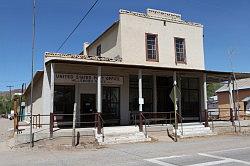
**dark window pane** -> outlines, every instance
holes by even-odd
[[[97,56],[101,56],[101,45],[98,45],[97,48]]]
[[[175,47],[176,51],[176,58],[177,62],[185,62],[186,59],[185,54],[186,54],[185,51],[185,40],[180,38],[175,38],[176,48]]]
[[[157,57],[157,49],[156,51],[157,47],[157,40],[156,35],[147,34],[146,38],[147,42],[146,41],[147,45],[147,59],[155,59],[156,61]]]

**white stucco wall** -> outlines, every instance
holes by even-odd
[[[51,111],[50,109],[51,103],[51,92],[50,88],[51,78],[51,66],[49,65],[44,65],[44,75],[43,80],[42,95],[43,101],[42,99],[43,105],[43,107],[42,114],[47,115],[49,115]],[[50,121],[49,117],[43,117],[44,124],[45,123],[49,123]]]
[[[42,102],[43,100],[42,95],[43,81],[43,77],[40,77],[35,83],[34,81],[33,90],[33,106],[32,111],[33,115],[42,114],[43,108],[43,102]],[[25,100],[26,100],[25,104],[26,102],[25,113],[26,115],[30,115],[31,103],[30,92],[30,88],[27,93],[26,91]],[[29,121],[29,118],[26,117],[26,120]]]
[[[120,33],[120,25],[118,21],[113,27],[103,34],[103,35],[100,39],[90,45],[87,49],[88,55],[92,56],[96,56],[98,46],[101,45],[101,56],[105,57],[114,58],[118,56],[121,56]]]
[[[120,14],[121,36],[122,58],[124,63],[147,65],[166,67],[179,68],[204,69],[204,63],[203,40],[203,29],[201,26],[187,25],[179,23],[167,22],[165,27],[164,25],[164,21],[162,20],[151,19],[127,14]],[[146,61],[145,34],[146,33],[158,34],[158,40],[159,62],[152,62]],[[187,64],[176,64],[175,59],[175,52],[174,37],[184,38],[186,46],[186,58]]]

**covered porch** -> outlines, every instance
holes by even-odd
[[[46,114],[53,113],[55,116],[54,120],[62,127],[71,126],[73,117],[73,106],[76,102],[77,115],[76,121],[77,127],[86,127],[95,126],[96,122],[104,121],[104,126],[110,126],[138,124],[141,126],[146,121],[142,118],[155,118],[150,123],[162,123],[161,119],[168,119],[163,123],[177,123],[181,119],[186,122],[202,122],[206,121],[205,104],[206,106],[206,88],[207,72],[200,70],[180,69],[133,65],[117,63],[85,62],[54,59],[46,62],[46,71],[48,79],[52,104],[50,106],[50,111]],[[64,123],[68,125],[61,125]]]

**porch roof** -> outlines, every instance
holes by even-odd
[[[161,70],[175,71],[180,72],[199,73],[206,73],[207,75],[207,82],[222,82],[227,81],[230,77],[234,77],[232,72],[220,71],[204,70],[196,69],[176,68],[165,67],[157,66],[146,65],[130,64],[124,63],[121,61],[109,61],[93,60],[70,58],[48,57],[50,58],[46,58],[45,62],[45,66],[46,65],[50,63],[57,63],[76,64],[80,64],[97,66],[101,66],[120,67],[129,68],[142,69]],[[237,79],[239,79],[250,78],[250,73],[236,72],[234,73]]]

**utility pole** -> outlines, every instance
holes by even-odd
[[[10,109],[9,107],[11,113],[11,94],[12,96],[11,92],[12,94],[12,89],[11,88],[15,86],[9,86],[11,85],[7,86],[9,89],[9,98],[10,96],[9,100],[10,104],[9,102],[10,106]],[[7,110],[6,108],[6,115],[7,119],[8,117],[7,114],[8,116]]]
[[[33,133],[32,129],[33,125],[32,119],[33,113],[33,85],[34,69],[34,65],[35,49],[35,0],[33,0],[33,5],[32,5],[33,10],[32,27],[33,30],[32,35],[32,48],[31,63],[32,63],[31,68],[32,69],[31,72],[31,85],[30,100],[31,104],[30,109],[30,146],[32,149],[33,145]]]

